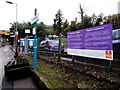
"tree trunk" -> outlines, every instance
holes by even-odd
[[[59,35],[59,45],[58,58],[58,62],[61,61],[61,32]]]

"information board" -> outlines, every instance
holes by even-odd
[[[84,29],[70,32],[67,33],[67,50],[68,54],[82,56],[88,57],[99,58],[104,59],[113,60],[113,56],[112,43],[112,24],[106,24],[104,25],[98,26]]]

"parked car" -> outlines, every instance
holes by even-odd
[[[59,46],[59,40],[45,40],[41,42],[40,45],[39,49],[41,50],[54,51],[58,51],[59,49],[58,50]],[[61,50],[64,51],[64,47],[62,42],[62,45]]]

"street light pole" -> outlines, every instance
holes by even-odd
[[[14,4],[16,5],[16,27],[15,31],[17,32],[17,7],[17,3],[9,2],[11,1],[5,1],[7,2],[5,3]],[[17,34],[19,33],[16,33],[16,35]]]
[[[16,33],[17,31],[17,4],[15,2],[16,8]]]
[[[16,6],[16,23],[15,36],[15,53],[17,57],[18,54],[17,49],[18,45],[17,47],[18,36],[17,27],[17,4],[10,1],[6,1],[6,3],[13,4],[15,4]]]

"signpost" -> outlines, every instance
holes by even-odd
[[[25,41],[25,52],[28,53],[28,35],[30,32],[30,30],[29,29],[25,29],[26,38]]]
[[[35,9],[34,13],[35,11],[34,16],[31,21],[31,24],[34,24],[33,32],[34,38],[34,47],[33,45],[34,50],[32,51],[34,51],[33,56],[33,69],[36,70],[37,58],[37,38],[36,40],[37,36],[36,33],[37,31],[36,26],[36,22],[39,21],[39,13],[37,16],[37,9],[35,7]]]
[[[68,37],[68,46],[67,50],[68,54],[82,56],[96,58],[104,59],[109,60],[113,60],[113,56],[112,43],[112,24],[106,24],[104,25],[98,26],[84,29],[70,32],[67,33]]]

